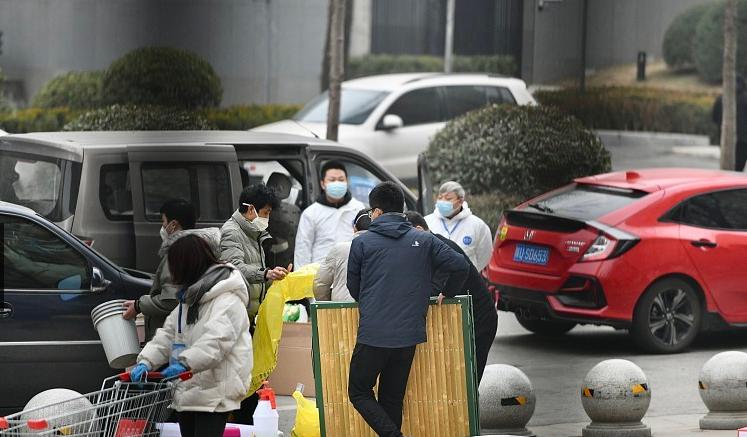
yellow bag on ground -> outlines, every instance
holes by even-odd
[[[295,424],[291,432],[291,437],[321,437],[319,413],[315,403],[305,398],[302,393],[297,390],[292,394],[297,403],[297,410]]]
[[[283,322],[282,316],[286,302],[314,297],[313,288],[313,282],[319,268],[319,264],[309,264],[287,275],[285,279],[273,282],[259,308],[256,327],[253,338],[253,359],[254,359],[250,389],[247,396],[252,395],[270,375],[274,370],[277,364],[278,348],[282,332]]]

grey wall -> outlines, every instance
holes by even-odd
[[[681,12],[693,5],[710,2],[714,0],[588,0],[587,69],[635,62],[638,51],[647,51],[650,60],[659,58],[664,34],[671,21]],[[524,31],[522,61],[522,78],[531,83],[541,83],[579,76],[581,62],[581,36],[582,0],[562,0],[557,3],[546,3],[542,10],[537,9],[539,0],[524,0]]]
[[[0,57],[0,65],[8,78],[23,81],[29,98],[45,82],[56,74],[66,71],[104,69],[115,59],[135,48],[149,45],[172,46],[191,50],[209,60],[222,80],[224,88],[223,105],[258,102],[302,103],[318,93],[326,24],[326,0],[0,0],[0,28],[3,32],[3,53]]]

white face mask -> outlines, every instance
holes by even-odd
[[[264,231],[268,228],[269,224],[269,218],[260,217],[257,210],[253,205],[245,203],[241,204],[253,209],[257,215],[254,219],[248,221],[256,226],[260,231]]]
[[[263,231],[267,229],[269,225],[269,218],[267,218],[258,216],[252,220],[251,223],[255,225],[260,231]]]
[[[165,228],[162,226],[160,229],[159,233],[162,240],[163,241],[165,241],[169,236],[169,235]]]

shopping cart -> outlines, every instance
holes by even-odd
[[[101,390],[66,400],[23,411],[10,416],[0,417],[0,436],[25,437],[49,436],[92,437],[147,437],[160,435],[160,424],[166,421],[177,383],[192,378],[191,371],[165,380],[159,372],[148,372],[146,382],[131,383],[129,373],[123,373],[104,380]]]

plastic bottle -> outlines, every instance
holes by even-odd
[[[276,407],[275,393],[269,386],[268,382],[264,381],[262,389],[258,390],[260,399],[253,415],[254,425],[254,437],[278,437],[279,416]]]

